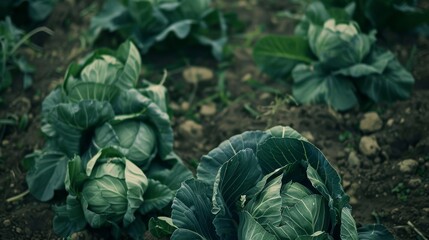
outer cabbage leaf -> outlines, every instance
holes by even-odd
[[[47,201],[51,199],[54,195],[54,191],[64,188],[64,180],[66,175],[67,163],[69,161],[69,157],[60,151],[55,151],[52,149],[45,149],[43,153],[39,157],[35,158],[34,164],[31,170],[27,173],[26,180],[30,191],[32,195],[41,201]]]
[[[367,76],[373,74],[382,74],[385,70],[390,62],[396,58],[390,51],[386,51],[382,52],[373,50],[364,62],[356,64],[350,67],[338,70],[332,73],[335,75],[350,76],[348,77],[358,78]]]
[[[304,37],[296,36],[267,36],[258,41],[254,48],[253,53],[254,60],[261,70],[275,77],[287,77],[289,74],[296,65],[300,63],[311,63],[313,60],[313,55],[307,41]]]
[[[56,134],[55,138],[59,147],[67,156],[72,157],[76,154],[81,154],[89,148],[85,142],[86,138],[85,133],[95,127],[102,124],[107,121],[113,119],[114,113],[110,105],[106,102],[99,102],[91,100],[85,100],[76,104],[70,103],[63,103],[59,104],[50,112],[48,121],[55,130]]]
[[[87,225],[82,208],[80,203],[76,196],[70,195],[67,196],[66,205],[60,206],[54,206],[54,210],[56,214],[53,220],[53,228],[55,233],[63,237],[69,237],[72,233],[80,231]]]
[[[401,100],[406,99],[410,97],[411,91],[415,81],[412,75],[395,59],[392,59],[388,64],[385,70],[380,74],[372,74],[364,78],[357,81],[356,82],[358,89],[372,100],[375,102],[393,102],[397,100]]]
[[[259,131],[249,131],[233,137],[223,142],[216,148],[211,151],[206,155],[203,156],[199,165],[197,169],[197,176],[199,180],[209,183],[213,183],[218,171],[222,165],[226,162],[241,150],[249,148],[256,152],[258,147],[258,143],[264,139],[271,136],[265,132]]]
[[[357,229],[358,233],[358,239],[361,240],[394,240],[394,238],[390,232],[382,225],[376,224],[372,224],[374,225],[366,225],[361,227]]]
[[[148,187],[143,196],[144,201],[141,205],[139,209],[139,212],[143,215],[155,210],[160,210],[169,205],[173,199],[175,193],[171,190],[165,185],[155,180],[149,179],[149,182]]]
[[[324,71],[320,64],[311,65],[304,65],[302,64],[295,67],[292,73],[294,83],[292,90],[294,96],[298,102],[306,104],[317,103],[325,103],[337,110],[347,110],[357,105],[358,104],[358,100],[355,94],[356,89],[352,81],[348,77],[337,75],[336,76]]]
[[[257,163],[257,159],[252,149],[239,150],[231,159],[224,163],[217,173],[213,187],[213,202],[212,213],[217,215],[216,216],[213,223],[216,229],[216,232],[221,239],[234,239],[237,230],[234,220],[237,216],[237,212],[235,211],[236,205],[242,195],[244,195],[257,184],[262,177],[262,173],[260,168]]]
[[[346,240],[358,240],[358,235],[355,221],[352,216],[351,213],[351,209],[347,207],[342,208],[341,219],[341,239]]]
[[[181,183],[189,179],[193,178],[191,171],[181,162],[177,162],[170,168],[160,164],[155,161],[151,166],[146,172],[147,176],[152,179],[156,180],[167,186],[172,190],[176,190],[180,188]]]
[[[174,225],[178,227],[173,234],[171,238],[172,240],[201,239],[217,240],[218,238],[212,224],[214,217],[211,212],[212,200],[212,191],[210,185],[194,179],[191,179],[184,182],[176,195],[172,205],[172,217]]]

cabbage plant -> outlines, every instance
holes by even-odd
[[[174,198],[172,208],[172,226],[176,228],[173,233],[171,239],[238,239],[242,240],[257,239],[289,239],[293,240],[304,239],[394,239],[381,225],[371,225],[358,229],[352,216],[348,197],[342,187],[340,177],[319,149],[310,143],[297,132],[289,127],[278,126],[266,131],[249,131],[233,137],[222,143],[202,158],[197,170],[197,178],[185,181]],[[160,228],[166,226],[159,224]]]
[[[67,237],[74,233],[82,230],[87,226],[97,229],[101,228],[110,229],[112,239],[119,239],[126,234],[135,239],[143,239],[150,217],[160,214],[170,214],[170,206],[176,190],[180,187],[176,181],[184,181],[193,175],[181,164],[177,164],[178,159],[168,159],[176,164],[171,169],[157,165],[144,171],[131,161],[126,158],[120,151],[114,148],[104,148],[92,157],[85,166],[80,157],[76,156],[68,162],[65,183],[68,194],[65,205],[54,206],[55,216],[53,222],[54,232],[60,236]]]
[[[92,157],[104,148],[113,148],[119,151],[130,161],[143,170],[148,170],[155,160],[164,161],[172,157],[173,134],[168,115],[165,108],[166,103],[165,88],[160,85],[156,87],[139,89],[137,85],[141,68],[141,59],[138,51],[132,42],[128,41],[120,46],[117,51],[106,49],[97,50],[79,62],[70,64],[63,84],[48,95],[42,105],[42,131],[46,137],[45,148],[37,153],[31,168],[27,175],[27,182],[31,193],[39,200],[46,201],[52,198],[55,190],[63,189],[68,161],[78,155],[85,166]]]
[[[254,52],[255,61],[263,71],[275,77],[285,77],[291,74],[293,79],[292,92],[297,101],[304,104],[315,103],[325,103],[336,110],[345,111],[369,100],[376,103],[383,102],[390,102],[409,98],[414,82],[414,78],[398,61],[393,53],[376,45],[375,31],[368,33],[362,33],[357,23],[351,21],[352,9],[329,11],[325,9],[322,3],[316,2],[308,7],[305,17],[296,29],[296,36],[269,36],[260,40],[255,47]]]
[[[211,47],[213,55],[219,60],[222,58],[223,48],[227,41],[227,28],[223,14],[211,7],[212,0],[163,0],[159,1],[147,0],[108,0],[104,4],[100,12],[91,20],[90,33],[90,40],[93,41],[104,31],[117,32],[125,38],[132,38],[143,53],[148,52],[150,48],[172,36],[178,39],[190,39],[204,45]]]

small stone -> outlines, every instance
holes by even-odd
[[[171,110],[175,111],[175,112],[180,110],[180,106],[176,103],[174,102],[170,102],[169,106]]]
[[[365,137],[362,137],[359,144],[359,148],[361,152],[362,153],[366,156],[373,156],[377,154],[380,149],[380,148],[375,138],[376,137],[367,136],[363,136]]]
[[[352,205],[354,205],[358,204],[358,199],[356,197],[352,196],[351,198],[350,196],[350,201],[348,202]]]
[[[396,215],[394,214],[399,213],[400,210],[398,209],[400,208],[396,208],[392,209],[390,213],[392,215]]]
[[[342,185],[344,189],[348,188],[349,186],[350,188],[351,182],[347,180],[343,180]]]
[[[314,142],[315,140],[315,139],[311,132],[307,131],[304,131],[300,134],[310,142]]]
[[[336,157],[338,159],[345,159],[346,155],[346,152],[341,150],[337,152]]]
[[[3,140],[2,143],[2,145],[6,146],[7,145],[11,142],[8,140]]]
[[[10,226],[11,225],[11,221],[8,219],[7,219],[3,221],[3,225],[6,227]]]
[[[18,233],[21,233],[22,231],[22,229],[18,227],[14,230]]]
[[[388,119],[388,120],[386,124],[388,127],[392,127],[394,123],[394,120],[395,119],[392,118]]]
[[[190,105],[189,102],[185,101],[181,103],[180,107],[183,112],[185,112],[189,110],[190,109]]]
[[[271,96],[271,94],[266,92],[264,93],[263,93],[259,96],[259,100],[266,100],[270,98]]]
[[[422,180],[418,178],[412,178],[414,179],[410,179],[408,182],[408,185],[409,187],[414,189],[418,187],[422,182]]]
[[[191,120],[186,120],[186,121],[182,123],[179,127],[179,132],[183,135],[187,137],[198,136],[196,137],[201,137],[203,134],[203,129],[201,125]]]
[[[202,67],[198,67],[192,66],[194,67],[189,67],[184,70],[183,73],[183,77],[187,83],[196,84],[199,82],[209,81],[209,80],[213,79],[214,75],[212,70],[208,68]]]
[[[216,104],[212,103],[210,103],[208,104],[202,105],[200,110],[200,114],[204,116],[211,116],[215,115],[217,111],[216,108]]]
[[[409,107],[405,109],[405,113],[408,114],[412,113],[411,112],[411,107],[410,109]]]
[[[383,125],[383,123],[379,116],[376,112],[369,112],[365,114],[364,115],[362,119],[361,119],[359,127],[362,132],[369,133],[375,132],[381,129]]]
[[[248,81],[252,79],[252,74],[250,73],[248,73],[244,75],[241,80],[244,81],[242,82]]]
[[[350,153],[348,157],[348,163],[351,168],[356,168],[360,167],[361,162],[357,155],[358,154],[354,151],[350,152]]]
[[[399,168],[400,172],[405,173],[413,173],[417,170],[418,164],[418,162],[416,160],[412,159],[407,159],[398,163]]]

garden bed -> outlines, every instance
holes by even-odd
[[[204,52],[192,58],[178,60],[166,54],[162,55],[152,54],[142,57],[146,65],[145,78],[156,81],[162,74],[161,69],[166,68],[170,73],[166,85],[170,91],[176,152],[183,158],[190,168],[194,168],[199,158],[224,140],[246,130],[265,129],[277,125],[291,126],[320,148],[343,178],[343,186],[350,196],[355,218],[358,223],[373,223],[378,221],[386,226],[398,239],[418,239],[418,229],[424,236],[429,236],[429,77],[429,40],[391,35],[384,43],[395,51],[403,62],[409,58],[413,44],[418,44],[413,74],[417,81],[412,97],[408,100],[388,105],[381,105],[361,112],[354,110],[344,113],[337,113],[325,106],[297,106],[290,96],[290,86],[282,81],[275,81],[260,73],[253,61],[250,46],[265,33],[287,34],[293,32],[294,22],[288,19],[275,17],[277,12],[290,6],[284,3],[280,4],[251,1],[238,1],[234,3],[218,4],[226,11],[237,12],[246,27],[244,32],[232,38],[233,59],[225,66],[220,66]],[[43,146],[43,139],[40,129],[41,102],[48,93],[62,81],[66,68],[70,62],[83,56],[90,50],[82,45],[81,38],[89,23],[90,18],[99,7],[96,3],[89,6],[85,1],[64,1],[59,3],[45,25],[54,31],[54,36],[41,36],[35,41],[42,46],[43,51],[24,50],[30,61],[36,68],[33,87],[23,93],[18,80],[3,96],[4,102],[0,109],[0,118],[28,115],[29,123],[26,128],[8,127],[3,130],[0,154],[0,239],[57,239],[52,229],[52,205],[56,200],[46,203],[37,202],[30,194],[5,202],[10,198],[26,192],[28,188],[25,181],[26,170],[22,163],[24,156]],[[197,85],[185,82],[181,73],[189,66],[205,66],[215,74],[212,79]],[[382,124],[380,128],[367,132],[360,124],[366,112],[376,112]],[[373,153],[366,153],[361,145],[362,137],[368,137],[378,142]],[[103,233],[88,233],[98,237]],[[226,83],[220,88],[219,83]]]

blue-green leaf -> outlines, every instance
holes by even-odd
[[[158,149],[160,155],[163,160],[172,152],[173,142],[173,131],[171,127],[169,118],[168,114],[162,111],[160,107],[148,98],[143,95],[135,89],[130,89],[130,90],[121,92],[112,104],[115,111],[116,115],[121,115],[136,114],[141,115],[137,118],[151,124],[155,127],[158,137],[157,141]]]
[[[172,217],[174,225],[179,228],[172,234],[171,240],[206,239],[214,240],[219,239],[217,236],[212,224],[214,216],[211,212],[212,202],[211,204],[212,194],[212,190],[210,185],[194,179],[191,179],[184,182],[178,191],[172,205]]]
[[[265,188],[254,198],[247,203],[245,209],[257,222],[263,226],[270,224],[277,225],[281,223],[282,217],[281,218],[282,199],[280,193],[282,182],[283,175],[280,175],[272,180],[266,184]]]
[[[66,174],[67,164],[70,158],[62,152],[58,151],[54,151],[47,149],[42,153],[42,155],[36,158],[32,169],[27,173],[26,180],[30,191],[32,195],[41,201],[47,201],[51,199],[54,195],[54,191],[60,189],[64,189],[64,182]]]
[[[53,226],[54,232],[60,236],[64,237],[68,237],[73,233],[83,230],[87,224],[84,216],[80,201],[78,200],[76,196],[68,195],[66,201],[66,205],[60,206],[54,206],[53,208],[55,215],[53,221]]]
[[[356,81],[358,89],[366,95],[375,102],[393,102],[397,100],[401,100],[409,98],[415,81],[413,77],[398,61],[395,59],[390,61],[385,70],[380,74],[372,74],[358,81]]]
[[[138,50],[134,44],[130,41],[125,41],[127,42],[122,43],[116,52],[116,56],[124,65],[123,69],[119,72],[118,81],[116,84],[120,89],[127,90],[131,88],[135,88],[136,87],[141,70],[141,61],[140,54]]]
[[[296,203],[293,207],[285,208],[282,214],[283,217],[281,226],[276,226],[272,224],[268,224],[269,231],[276,235],[280,239],[294,239],[304,235],[312,235],[317,232],[327,232],[329,225],[329,219],[327,203],[323,197],[319,195],[313,194],[305,197]]]
[[[358,102],[355,93],[356,89],[352,82],[349,78],[342,76],[335,76],[323,71],[321,66],[319,64],[313,65],[306,65],[302,64],[295,67],[292,74],[294,80],[293,89],[292,87],[293,94],[297,101],[304,104],[324,103],[332,107],[337,110],[347,110],[355,106]]]
[[[382,225],[378,224],[374,224],[372,225],[365,225],[357,229],[358,233],[358,239],[361,240],[394,240],[394,238],[390,232]]]
[[[86,150],[86,146],[82,146],[83,137],[84,132],[113,118],[114,114],[112,107],[106,102],[101,102],[89,100],[85,100],[76,104],[70,103],[62,103],[53,108],[49,115],[49,123],[54,127],[56,134],[56,140],[59,147],[70,157],[72,157],[76,154],[82,154]]]
[[[275,77],[286,77],[298,63],[310,63],[313,61],[312,54],[306,39],[298,36],[268,36],[261,39],[255,46],[253,52],[253,56],[256,63],[261,69],[263,71]]]
[[[238,239],[241,240],[276,240],[277,238],[272,234],[265,230],[251,215],[251,214],[246,211],[242,211],[239,215],[240,219],[239,218],[240,222],[238,229]]]
[[[149,178],[149,182],[148,187],[145,192],[143,196],[143,202],[139,208],[139,212],[143,215],[155,210],[160,210],[165,207],[169,205],[173,199],[174,195],[174,192],[164,185],[158,181],[150,179]]]
[[[223,142],[216,148],[211,151],[206,155],[203,156],[197,170],[197,175],[198,179],[208,183],[213,183],[217,173],[221,166],[241,150],[246,149],[252,149],[255,153],[258,148],[258,143],[271,136],[265,132],[259,131],[249,131],[233,137]]]
[[[217,174],[213,184],[212,213],[216,215],[214,223],[217,233],[221,239],[231,239],[235,235],[236,227],[234,220],[236,213],[236,206],[241,196],[245,194],[256,185],[263,176],[256,157],[251,149],[239,150],[232,158],[222,165]]]
[[[355,221],[352,216],[351,213],[351,209],[347,207],[342,208],[341,217],[341,232],[340,232],[342,240],[358,240],[358,235]]]
[[[170,236],[177,228],[176,227],[173,223],[171,218],[165,217],[160,217],[154,218],[152,217],[149,221],[149,230],[153,236],[158,237],[156,238],[161,238]]]

